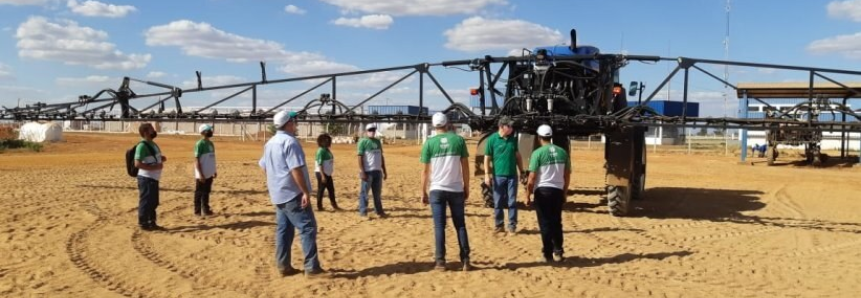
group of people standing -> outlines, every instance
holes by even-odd
[[[265,173],[269,195],[276,213],[275,252],[276,266],[283,277],[299,273],[291,264],[291,248],[295,233],[298,229],[304,256],[304,276],[315,277],[325,274],[319,260],[316,241],[318,226],[311,205],[311,183],[302,146],[297,137],[297,113],[282,111],[274,116],[273,123],[278,132],[265,144],[259,165]],[[446,270],[445,231],[447,211],[451,212],[460,250],[461,270],[471,270],[469,242],[465,220],[465,204],[469,197],[469,153],[464,139],[455,133],[445,114],[437,113],[432,118],[435,135],[427,139],[421,150],[420,161],[423,165],[421,173],[421,202],[431,207],[434,226],[435,252],[435,270]],[[550,126],[542,125],[536,130],[542,145],[531,154],[528,170],[526,205],[535,205],[543,245],[542,255],[544,262],[563,261],[563,245],[561,213],[570,180],[571,164],[566,150],[551,143],[553,131]],[[504,232],[504,209],[508,209],[508,233],[517,233],[517,190],[518,178],[525,174],[511,119],[503,116],[498,123],[499,131],[488,138],[485,151],[485,183],[493,188],[495,205],[494,220],[496,232]],[[157,134],[151,124],[143,124],[140,128],[141,141],[136,148],[135,166],[139,168],[138,183],[140,192],[139,223],[142,230],[157,230],[162,228],[156,224],[155,210],[158,205],[158,181],[166,158],[153,140]],[[361,187],[358,205],[359,217],[368,218],[368,192],[373,194],[373,212],[380,218],[387,217],[381,201],[382,181],[388,178],[382,143],[375,136],[377,126],[369,123],[365,128],[366,135],[357,142],[359,175]],[[194,148],[196,185],[194,203],[194,214],[204,216],[213,214],[208,202],[213,180],[217,177],[214,146],[211,140],[213,129],[210,125],[202,125],[199,130],[202,136]],[[323,210],[323,195],[326,190],[333,209],[339,210],[335,196],[333,176],[334,170],[334,156],[330,149],[332,138],[325,133],[317,137],[318,150],[315,155],[315,175],[317,179],[317,210]]]
[[[157,223],[157,217],[156,210],[159,204],[159,183],[164,165],[167,160],[167,156],[163,155],[161,149],[154,141],[158,134],[152,124],[144,123],[139,126],[139,134],[142,138],[136,146],[134,155],[135,165],[138,169],[137,180],[139,192],[138,225],[143,231],[164,230]],[[213,135],[213,126],[204,123],[198,128],[202,138],[196,142],[193,150],[195,175],[194,214],[200,216],[208,216],[214,214],[210,205],[209,200],[213,181],[217,176],[214,144],[210,139]]]

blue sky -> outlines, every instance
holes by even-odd
[[[204,73],[204,86],[260,80],[258,61],[266,60],[269,79],[497,55],[504,56],[516,49],[568,43],[568,30],[577,28],[581,44],[597,45],[603,52],[723,59],[727,22],[725,0],[605,1],[444,0],[341,0],[267,1],[204,0],[168,1],[120,1],[0,0],[0,105],[15,106],[19,98],[23,103],[72,101],[82,94],[92,94],[104,88],[117,88],[123,75],[189,88],[194,86],[194,70]],[[861,61],[861,0],[839,1],[732,0],[730,14],[730,60],[848,69],[858,69]],[[390,73],[340,80],[339,99],[354,104],[404,74]],[[702,102],[703,115],[723,115],[723,86],[700,75],[692,76],[691,99]],[[729,70],[731,82],[768,82],[807,81],[806,73],[735,68]],[[622,81],[644,81],[649,94],[671,69],[668,63],[650,65],[634,62],[622,70]],[[459,102],[468,102],[468,89],[479,84],[475,75],[456,70],[437,68],[432,71]],[[418,78],[412,78],[368,104],[417,104]],[[261,106],[276,104],[311,86],[308,82],[265,86],[259,93]],[[231,90],[182,97],[186,106],[199,106],[237,91]],[[660,97],[680,100],[681,79],[677,79]],[[432,91],[427,97],[431,108],[442,108],[448,104]],[[247,95],[225,103],[230,106],[250,106]],[[737,101],[730,93],[729,110],[734,111]],[[721,76],[723,68],[707,66],[709,70]],[[134,87],[138,94],[158,89]],[[860,82],[861,78],[841,78]]]

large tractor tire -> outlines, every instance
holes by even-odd
[[[767,159],[767,165],[771,166],[772,164],[773,166],[779,154],[777,148],[776,144],[774,145],[769,145],[769,149],[768,147],[766,151]]]
[[[625,216],[631,214],[631,199],[640,199],[644,196],[646,155],[644,134],[646,128],[636,127],[631,127],[605,133],[607,140],[605,147],[606,168],[607,172],[606,179],[607,202],[610,215],[615,216]]]
[[[626,216],[630,209],[630,193],[623,186],[607,185],[607,199],[608,203],[609,211],[612,216]]]
[[[630,181],[631,181],[631,200],[640,200],[644,199],[645,195],[646,175],[646,169],[647,151],[644,144],[643,144],[640,149],[642,153],[640,155],[640,159],[635,162],[635,169]]]
[[[821,152],[820,147],[817,143],[816,145],[813,145],[813,147],[811,151],[812,153],[812,159],[811,164],[815,167],[821,167],[823,163],[822,155]]]

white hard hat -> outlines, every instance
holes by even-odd
[[[373,130],[377,129],[377,128],[376,124],[372,123],[368,123],[370,124],[367,124],[365,128],[367,132],[369,130]]]
[[[279,111],[281,112],[276,113],[274,117],[273,118],[273,122],[277,129],[278,128],[279,128],[293,119],[297,116],[297,113],[295,112]]]
[[[544,137],[548,137],[552,136],[553,132],[551,127],[548,125],[541,125],[537,130],[537,134],[540,136]]]
[[[435,113],[432,117],[432,125],[435,127],[442,127],[446,125],[448,121],[447,117],[445,114],[438,112],[439,113]]]
[[[210,131],[214,129],[213,128],[211,125],[207,124],[201,124],[199,128],[199,133],[202,133],[206,131]]]

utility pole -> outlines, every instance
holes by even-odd
[[[731,7],[730,0],[726,0],[725,13],[726,11],[726,30],[725,37],[723,42],[724,48],[724,59],[729,61],[729,52],[730,20],[730,15]],[[724,113],[723,117],[726,118],[727,116],[727,104],[729,89],[728,85],[724,83],[724,90],[723,94],[724,104]],[[728,82],[729,76],[729,66],[724,64],[724,81]],[[725,148],[725,156],[728,155],[728,142],[726,130],[724,130]],[[741,149],[746,151],[746,148]]]

